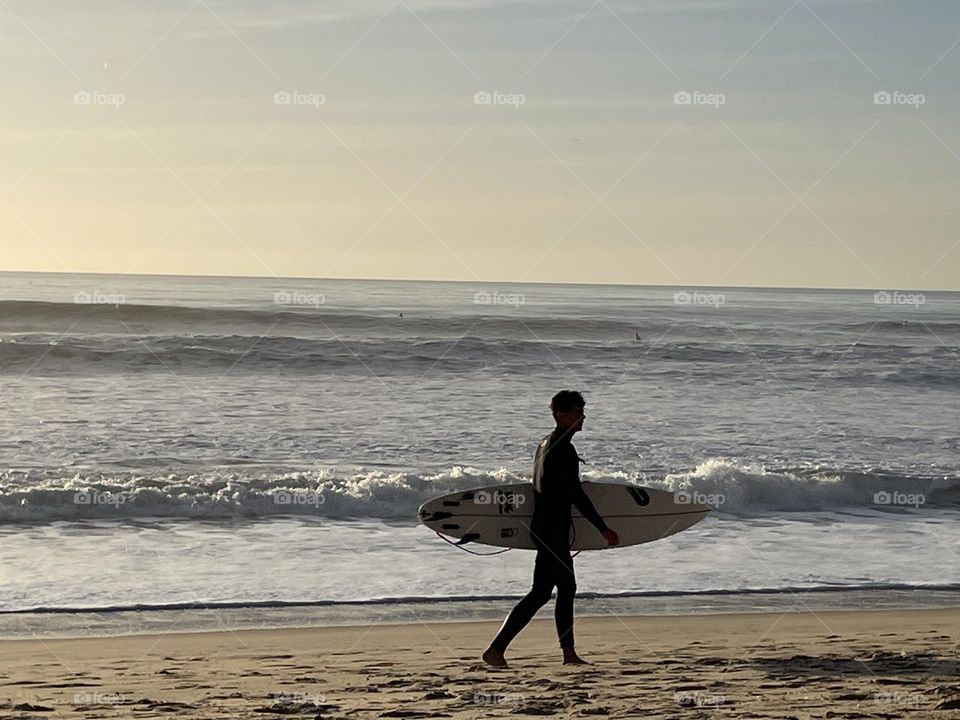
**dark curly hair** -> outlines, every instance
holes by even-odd
[[[581,393],[571,390],[562,390],[551,398],[550,407],[551,411],[555,413],[569,410],[573,408],[581,407],[585,407],[585,401]]]

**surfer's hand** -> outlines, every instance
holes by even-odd
[[[601,534],[606,540],[609,546],[614,546],[619,544],[619,538],[616,532],[612,530],[608,529]]]

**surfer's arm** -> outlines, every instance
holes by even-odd
[[[579,476],[579,458],[574,450],[572,453],[572,466],[568,476],[568,481],[571,485],[571,496],[572,502],[582,515],[602,533],[606,532],[608,528],[604,521],[595,508],[592,502],[583,489]]]
[[[573,498],[573,503],[583,516],[595,526],[599,532],[604,533],[609,529],[604,521],[594,507],[591,501],[584,491],[578,478],[574,480],[576,486]]]

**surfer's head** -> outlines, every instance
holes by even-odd
[[[583,397],[579,392],[570,390],[561,390],[551,400],[550,407],[558,428],[567,431],[576,432],[582,429],[585,402]]]

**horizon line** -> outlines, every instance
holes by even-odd
[[[260,280],[299,280],[322,281],[434,283],[526,285],[539,285],[613,287],[711,289],[746,290],[820,290],[845,291],[960,292],[960,288],[949,289],[943,288],[866,287],[765,285],[714,285],[704,284],[694,285],[655,283],[628,283],[486,280],[441,279],[431,278],[345,277],[206,274],[164,273],[154,273],[138,272],[128,273],[83,271],[0,270],[2,274],[41,275],[71,275],[170,278],[206,278]]]

